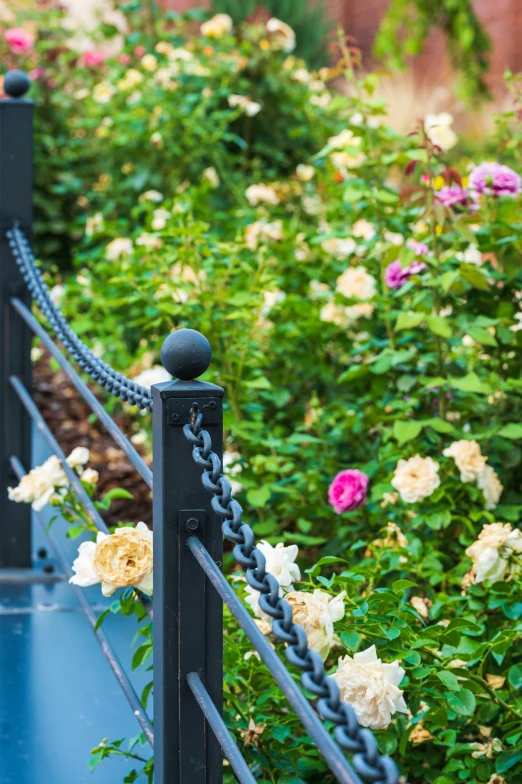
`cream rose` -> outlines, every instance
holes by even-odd
[[[8,499],[18,503],[30,503],[35,511],[41,511],[51,499],[57,489],[69,487],[69,482],[61,461],[57,456],[53,455],[40,466],[36,467],[23,476],[18,486],[14,488],[8,488]],[[89,458],[89,450],[83,447],[77,447],[71,453],[66,461],[71,468],[82,468]]]
[[[352,226],[352,232],[354,237],[361,238],[369,242],[374,237],[376,233],[374,225],[370,222],[365,219],[360,219]]]
[[[375,729],[385,729],[390,723],[393,715],[397,712],[408,713],[408,709],[403,698],[403,692],[399,687],[405,672],[397,661],[387,664],[377,657],[376,649],[374,645],[364,651],[357,653],[353,657],[347,656],[339,659],[338,669],[333,676],[339,686],[342,700],[352,706],[361,725]]]
[[[133,245],[131,240],[127,238],[116,238],[107,245],[105,252],[105,258],[109,261],[115,261],[119,259],[123,256],[132,254],[133,250]]]
[[[361,266],[349,267],[338,277],[336,285],[336,290],[348,298],[354,298],[364,300],[368,300],[375,296],[377,290],[375,278],[371,275]]]
[[[266,571],[277,579],[280,587],[279,593],[280,597],[287,593],[294,590],[293,582],[295,580],[299,581],[301,576],[299,566],[295,563],[298,553],[298,549],[297,545],[290,545],[286,546],[280,542],[274,547],[265,541],[261,541],[257,546],[265,558],[266,564]],[[246,590],[247,596],[245,601],[251,608],[256,616],[265,620],[272,620],[264,614],[263,614],[259,606],[260,592],[248,586]]]
[[[495,470],[490,466],[486,465],[477,478],[477,485],[483,492],[485,500],[485,509],[489,511],[493,510],[496,507],[504,489]]]
[[[462,482],[471,482],[476,481],[478,477],[485,467],[487,459],[481,453],[479,444],[474,440],[460,440],[453,443],[442,452],[444,456],[453,458],[456,465],[460,472],[460,477]]]
[[[398,461],[391,484],[398,492],[402,500],[408,503],[415,503],[425,498],[429,497],[440,484],[440,478],[438,474],[439,464],[430,457],[424,458],[417,454],[413,457],[407,460],[402,459]]]
[[[357,246],[353,238],[329,238],[331,239],[325,240],[321,243],[321,247],[328,253],[335,256],[340,259],[343,259],[353,254]]]
[[[245,96],[236,94],[233,94],[228,96],[228,103],[231,108],[240,108],[248,117],[252,117],[258,114],[262,107],[260,103],[254,101]]]
[[[200,30],[203,35],[214,38],[221,38],[233,29],[233,20],[227,13],[219,13],[201,25]]]
[[[324,661],[327,657],[334,641],[334,622],[341,620],[344,616],[345,612],[344,600],[346,595],[345,591],[333,597],[324,591],[317,589],[312,593],[297,591],[289,592],[285,597],[292,607],[294,621],[304,628],[306,633],[309,647],[313,650],[318,652]]]
[[[448,112],[437,114],[429,114],[424,117],[424,126],[426,133],[432,144],[436,145],[444,151],[451,149],[458,142],[458,137],[451,127],[454,121],[452,116]]]
[[[296,45],[296,35],[294,31],[289,25],[274,17],[271,17],[266,24],[266,31],[272,35],[272,44],[273,48],[288,53],[294,50]]]
[[[118,529],[110,536],[99,531],[96,542],[83,542],[78,549],[79,554],[71,567],[75,574],[69,582],[85,587],[101,583],[103,595],[110,596],[120,587],[134,586],[148,595],[152,594],[153,584],[153,535],[144,523],[140,521],[135,528],[127,526]]]
[[[282,221],[279,220],[271,222],[261,220],[245,226],[245,244],[252,250],[256,250],[261,240],[270,240],[279,241],[283,239]]]
[[[168,372],[160,365],[154,365],[154,366],[143,371],[132,379],[134,382],[142,386],[150,388],[152,385],[172,380],[172,378]]]
[[[518,529],[513,530],[511,524],[493,523],[484,526],[476,541],[466,549],[466,555],[472,559],[473,563],[474,583],[480,583],[487,579],[493,582],[501,580],[508,570],[512,573],[519,571],[519,566],[515,564],[510,564],[510,556],[522,552],[522,532]]]
[[[279,198],[274,187],[261,183],[259,184],[254,184],[248,187],[245,192],[245,195],[249,203],[253,206],[263,203],[273,205],[279,204]]]

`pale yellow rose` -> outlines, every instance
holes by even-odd
[[[408,503],[415,503],[425,498],[429,497],[440,484],[440,478],[438,474],[439,466],[431,457],[424,458],[417,454],[413,457],[407,460],[402,459],[398,461],[391,484],[398,492],[402,500]]]
[[[324,661],[327,657],[334,642],[334,622],[341,620],[344,616],[345,612],[344,600],[346,595],[345,591],[333,597],[319,588],[310,593],[299,591],[293,591],[289,593],[285,597],[292,607],[294,621],[304,628],[306,633],[309,647],[313,650],[318,652]]]
[[[443,455],[447,457],[452,457],[460,473],[461,482],[471,482],[476,481],[486,465],[487,458],[481,454],[480,445],[474,440],[464,440],[464,439],[452,443],[449,447],[443,450]]]
[[[102,583],[102,593],[107,596],[112,595],[118,587],[136,586],[146,593],[152,593],[152,579],[153,557],[152,534],[144,523],[139,523],[136,528],[128,527],[120,528],[97,544],[93,560],[93,568]]]
[[[501,580],[508,570],[512,573],[519,572],[519,565],[510,562],[511,556],[522,552],[522,532],[518,529],[513,530],[511,524],[494,523],[484,525],[482,530],[477,539],[471,546],[466,549],[466,555],[472,559],[473,563],[474,582],[479,583],[487,579],[493,582]]]
[[[336,285],[336,289],[347,298],[354,298],[362,300],[369,300],[373,298],[377,291],[376,281],[374,277],[367,272],[364,267],[360,266],[349,267],[338,277]]]
[[[215,38],[221,38],[233,29],[233,20],[227,13],[219,13],[201,25],[200,29],[202,34],[208,37]]]

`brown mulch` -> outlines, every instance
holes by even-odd
[[[97,470],[99,475],[97,498],[101,497],[109,490],[116,487],[123,488],[133,494],[133,499],[113,499],[109,511],[99,511],[108,524],[143,521],[150,524],[152,520],[152,493],[104,428],[92,414],[91,410],[62,371],[55,372],[49,365],[49,355],[45,354],[33,367],[33,397],[47,424],[66,455],[77,446],[87,447],[90,451],[89,466]],[[128,437],[131,433],[131,423],[127,416],[121,412],[113,415],[114,421]],[[100,398],[99,389],[92,386],[92,391]]]

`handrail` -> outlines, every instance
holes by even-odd
[[[122,666],[115,651],[102,628],[96,628],[97,618],[91,606],[85,597],[81,588],[73,583],[70,583],[81,609],[94,632],[106,659],[114,673],[131,708],[139,724],[152,748],[154,747],[154,731],[153,726],[128,676]],[[42,518],[41,513],[37,512],[36,515],[44,530],[50,542],[62,570],[68,578],[72,577],[73,573],[54,536],[47,528]],[[12,456],[10,462],[19,480],[27,473],[16,456]]]
[[[13,297],[10,301],[13,308],[33,332],[38,336],[49,352],[53,356],[69,379],[92,410],[103,424],[109,433],[150,488],[153,486],[153,473],[141,456],[118,427],[94,395],[43,328],[20,299]]]
[[[8,232],[7,236],[13,255],[26,284],[43,314],[66,348],[83,369],[99,384],[117,397],[143,409],[152,410],[152,399],[150,389],[141,386],[114,370],[89,349],[70,327],[65,318],[53,301],[40,271],[35,262],[34,256],[28,241],[16,222]]]

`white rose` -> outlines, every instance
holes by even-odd
[[[355,298],[363,300],[371,300],[375,295],[377,290],[375,278],[371,275],[361,266],[349,267],[338,277],[336,285],[336,289],[347,298]]]
[[[99,478],[99,474],[97,470],[90,468],[86,468],[80,476],[81,481],[85,482],[89,484],[96,484]]]
[[[232,494],[240,493],[243,489],[243,485],[238,481],[233,478],[243,471],[243,466],[240,461],[241,457],[237,451],[225,451],[223,455],[223,470],[227,477],[230,483],[232,491]]]
[[[450,149],[456,144],[459,139],[451,127],[453,123],[453,117],[448,113],[442,113],[440,114],[429,114],[424,117],[424,126],[428,137],[433,144],[439,146],[444,152]]]
[[[473,264],[480,266],[483,264],[483,257],[481,252],[475,244],[470,244],[463,252],[459,252],[455,254],[457,259],[460,261]]]
[[[298,549],[297,545],[290,545],[286,546],[280,542],[274,547],[267,542],[262,540],[257,546],[265,558],[266,563],[265,567],[267,572],[275,577],[280,586],[279,595],[282,596],[286,593],[294,590],[293,584],[294,580],[299,581],[301,577],[299,566],[295,563],[298,553]],[[260,592],[248,586],[246,590],[247,596],[245,600],[251,608],[256,616],[265,620],[272,620],[262,612],[259,605]]]
[[[162,366],[154,365],[153,367],[143,371],[132,379],[135,383],[145,387],[151,387],[151,385],[173,380],[171,376]]]
[[[294,50],[296,45],[296,36],[294,31],[289,25],[274,17],[271,17],[266,24],[266,30],[273,36],[272,40],[273,48],[288,53]]]
[[[355,240],[352,238],[330,238],[332,239],[325,240],[321,243],[321,247],[328,253],[334,255],[340,259],[344,259],[355,252],[357,246]]]
[[[370,222],[364,219],[360,219],[352,226],[352,232],[354,237],[361,238],[369,242],[374,237],[376,233],[374,225]]]
[[[303,164],[299,164],[296,168],[296,174],[299,180],[303,182],[307,182],[311,180],[315,175],[315,167],[311,165]]]
[[[495,508],[499,501],[504,488],[499,479],[498,475],[491,466],[486,465],[477,478],[477,485],[483,492],[485,500],[485,509],[489,511],[493,510]]]
[[[279,204],[279,198],[274,188],[261,182],[260,184],[254,184],[248,187],[245,192],[245,195],[249,203],[253,206],[263,203],[274,205]]]
[[[277,289],[272,291],[265,291],[263,295],[263,304],[261,308],[260,313],[261,317],[266,317],[272,309],[282,302],[286,299],[286,293]]]
[[[328,145],[333,148],[341,148],[349,146],[360,146],[362,142],[362,138],[360,136],[356,136],[351,129],[345,129],[338,134],[329,138],[328,141]]]
[[[372,315],[375,307],[373,303],[367,302],[361,302],[345,308],[344,313],[347,325],[353,324],[361,318],[370,318]]]
[[[18,486],[14,488],[8,488],[8,499],[17,503],[30,503],[35,511],[41,511],[54,495],[56,489],[68,487],[69,482],[59,458],[53,455],[40,466],[33,469],[22,478]]]
[[[89,449],[82,447],[76,447],[67,458],[67,462],[69,466],[73,468],[78,467],[82,467],[88,462],[89,458]]]
[[[479,444],[474,440],[467,440],[463,439],[452,443],[449,447],[443,450],[443,455],[447,457],[452,457],[456,465],[460,472],[460,478],[462,482],[471,482],[476,481],[479,475],[485,467],[487,459],[481,453]]]
[[[403,697],[403,692],[399,687],[405,672],[397,661],[387,664],[377,657],[375,645],[353,656],[347,656],[339,659],[338,669],[333,676],[339,686],[342,700],[352,706],[361,725],[375,729],[385,729],[390,723],[395,712],[409,713]]]
[[[105,258],[109,261],[115,261],[123,256],[132,254],[133,248],[132,240],[125,238],[116,238],[108,244],[105,250]]]
[[[484,525],[479,537],[471,546],[466,549],[466,555],[472,559],[476,583],[482,582],[486,579],[494,582],[502,579],[509,567],[509,559],[512,554],[522,552],[522,532],[518,529],[513,530],[511,524],[494,523]],[[514,573],[519,570],[518,565],[513,565],[510,572]]]
[[[219,13],[201,25],[200,30],[203,35],[214,38],[221,38],[233,29],[233,20],[227,13]]]
[[[154,210],[152,219],[151,226],[154,231],[159,231],[163,230],[166,226],[168,221],[172,216],[171,212],[163,208],[161,208]]]
[[[76,573],[68,582],[85,587],[99,583],[102,585],[102,593],[106,596],[112,595],[118,587],[134,586],[143,592],[150,595],[153,587],[153,555],[152,544],[153,534],[144,523],[140,522],[135,527],[125,526],[108,535],[98,531],[96,542],[83,542],[78,549],[78,556],[73,563],[72,570]]]
[[[240,108],[248,117],[252,117],[258,114],[262,107],[262,105],[242,95],[233,94],[228,96],[228,103],[231,108]]]
[[[59,307],[65,293],[65,289],[63,285],[59,284],[55,284],[50,291],[50,297],[54,305]]]
[[[404,237],[401,233],[388,231],[386,230],[383,235],[385,240],[391,244],[397,246],[401,246],[404,242]]]
[[[324,591],[317,589],[312,593],[297,591],[289,592],[285,597],[292,607],[293,620],[305,629],[309,647],[320,654],[323,661],[327,658],[334,641],[334,623],[342,619],[345,613],[345,607],[344,600],[346,595],[345,591],[333,597]]]
[[[333,303],[328,303],[320,310],[320,319],[325,322],[337,324],[338,326],[342,326],[345,323],[346,319],[345,309]]]
[[[270,222],[261,220],[245,226],[245,242],[248,247],[253,250],[257,249],[260,240],[265,239],[278,241],[283,239],[282,222],[281,220]]]
[[[402,459],[398,461],[391,484],[398,492],[402,500],[408,503],[415,503],[431,495],[440,484],[440,478],[438,474],[439,466],[431,457],[424,458],[417,454],[413,457],[407,460]]]
[[[220,184],[220,179],[218,173],[214,167],[208,167],[203,170],[202,177],[212,188],[217,188]]]

